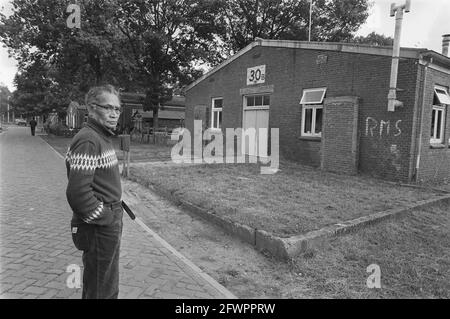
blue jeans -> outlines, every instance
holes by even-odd
[[[72,229],[77,226],[77,233],[72,233],[74,244],[78,249],[83,251],[82,259],[84,267],[83,280],[82,299],[117,299],[119,292],[119,262],[120,246],[123,226],[122,219],[122,208],[114,209],[115,218],[113,223],[107,226],[103,226],[88,224],[72,225]]]

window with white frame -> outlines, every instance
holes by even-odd
[[[270,95],[250,95],[245,97],[245,106],[248,108],[253,108],[269,107],[270,105]]]
[[[430,142],[434,144],[443,143],[443,135],[445,107],[433,105],[432,113],[431,128],[431,137]]]
[[[433,104],[432,108],[431,121],[431,127],[430,144],[444,144],[444,133],[446,113],[446,106],[450,104],[450,97],[446,88],[440,87],[435,87],[434,92]]]
[[[310,137],[321,137],[322,130],[323,110],[323,100],[325,96],[327,88],[315,88],[313,89],[307,89],[303,90],[303,94],[300,103],[302,106],[302,108],[301,136]]]
[[[211,128],[220,129],[222,128],[222,116],[223,102],[223,98],[213,98],[212,101],[211,123]]]
[[[435,97],[438,101],[439,104],[443,104],[450,105],[450,97],[448,92],[446,88],[442,87],[435,87]]]

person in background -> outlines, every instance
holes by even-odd
[[[87,94],[85,101],[89,114],[88,119],[84,126],[73,138],[65,158],[68,180],[66,194],[68,202],[73,212],[71,223],[71,229],[72,237],[75,247],[83,252],[82,259],[84,267],[82,299],[117,299],[119,291],[119,254],[122,232],[122,219],[123,213],[121,203],[122,192],[118,162],[111,138],[116,127],[121,111],[121,105],[118,92],[111,84],[92,88]]]
[[[33,117],[32,120],[29,122],[31,130],[31,135],[34,136],[35,136],[35,129],[37,125],[37,123],[35,119]]]

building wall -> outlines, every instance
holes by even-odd
[[[404,107],[394,112],[387,112],[387,99],[390,77],[391,57],[341,52],[299,49],[264,47],[257,46],[198,84],[186,93],[186,127],[193,132],[193,108],[197,105],[206,105],[211,108],[211,99],[215,97],[224,97],[223,116],[223,127],[242,128],[242,106],[243,100],[239,90],[252,87],[272,86],[269,127],[280,129],[280,153],[283,157],[313,166],[321,166],[321,140],[301,137],[301,108],[299,104],[303,90],[309,88],[327,87],[327,97],[351,96],[360,97],[358,121],[359,147],[359,171],[388,179],[406,180],[410,177],[411,157],[411,144],[417,80],[418,68],[416,61],[412,59],[401,59],[399,68],[398,87],[403,90],[398,93],[398,99],[404,102]],[[246,76],[247,68],[266,64],[266,77],[264,85],[246,86]]]
[[[74,128],[80,129],[82,128],[84,123],[85,123],[86,115],[87,117],[88,113],[87,109],[78,109],[76,115],[77,113],[77,120],[76,127]]]
[[[340,97],[338,98],[327,98],[324,102],[324,111],[322,132],[321,167],[323,170],[340,173],[350,174],[352,175],[357,173],[359,156],[358,123],[358,115],[359,103],[358,98],[352,97]]]
[[[422,132],[420,144],[420,153],[418,169],[415,178],[416,181],[424,181],[433,180],[438,181],[450,179],[450,146],[449,142],[450,134],[450,110],[448,105],[446,108],[446,117],[444,131],[444,144],[437,146],[430,143],[431,122],[432,114],[431,114],[434,95],[434,89],[435,85],[443,86],[450,89],[450,74],[428,68],[424,73],[427,75],[423,77],[424,81],[424,94],[421,99],[421,107],[423,107],[423,112],[418,115],[422,117]],[[415,163],[417,167],[417,156]],[[418,130],[420,133],[420,126]]]
[[[124,106],[123,111],[120,116],[119,119],[119,126],[124,130],[129,130],[131,126],[132,108],[133,107]]]
[[[168,131],[171,131],[176,128],[184,125],[184,120],[178,118],[180,111],[173,112],[173,118],[164,118],[158,117],[158,124],[159,128],[167,128]],[[119,123],[120,127],[124,129],[129,128],[133,125],[132,120],[132,110],[138,109],[141,114],[144,114],[142,107],[135,107],[125,106],[123,111],[119,119]],[[153,127],[153,117],[148,117],[144,115],[142,119],[142,123]]]

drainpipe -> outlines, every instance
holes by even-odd
[[[391,69],[390,83],[390,87],[388,97],[388,112],[394,112],[397,107],[403,107],[403,102],[397,100],[396,91],[397,93],[397,83],[398,69],[400,54],[400,40],[402,24],[403,16],[403,9],[406,13],[410,11],[410,0],[406,0],[406,3],[402,5],[391,4],[390,16],[395,16],[395,28],[393,48],[393,53]]]
[[[426,98],[426,94],[425,90],[428,76],[428,67],[433,61],[432,57],[426,64],[425,63],[424,70],[423,81],[421,89],[422,91],[422,103],[421,107],[420,128],[418,138],[418,152],[416,164],[415,175],[415,181],[419,183],[419,170],[421,157],[423,128],[424,114],[425,104]]]

